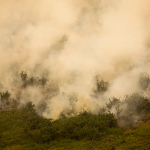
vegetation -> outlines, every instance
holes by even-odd
[[[103,93],[106,92],[108,90],[108,86],[109,86],[108,82],[105,82],[102,78],[101,81],[97,75],[95,78],[96,86],[96,90],[94,91],[96,95],[97,94]]]
[[[132,149],[145,150],[150,150],[150,141],[149,137],[150,133],[150,125],[146,124],[135,129],[129,130],[127,131],[118,127],[117,121],[113,114],[109,113],[105,114],[100,114],[94,115],[87,112],[83,112],[76,116],[64,119],[54,121],[50,119],[43,118],[37,114],[32,103],[28,103],[25,107],[19,109],[15,109],[8,111],[0,111],[0,149],[7,150],[26,150],[24,149],[32,150],[55,149],[53,150],[60,149],[80,149],[93,150],[97,149],[106,150],[128,150]]]
[[[21,92],[28,87],[39,87],[43,95],[45,94],[45,99],[55,97],[59,92],[59,88],[56,83],[51,83],[48,87],[47,84],[48,79],[43,74],[42,77],[29,77],[26,71],[22,71],[20,74],[21,83],[19,88],[20,90],[16,97],[13,97],[11,93],[7,91],[0,92],[0,149],[9,150],[35,150],[39,150],[52,149],[56,150],[65,149],[80,149],[93,150],[97,149],[104,150],[150,150],[150,141],[149,137],[150,133],[150,99],[143,95],[138,93],[134,93],[130,95],[126,95],[122,101],[118,98],[115,97],[111,98],[104,108],[100,108],[100,109],[98,114],[93,114],[87,111],[83,111],[79,113],[75,112],[74,107],[75,104],[78,100],[78,95],[75,93],[68,95],[68,99],[72,108],[71,110],[64,112],[60,113],[60,118],[57,120],[48,119],[41,116],[42,112],[46,108],[46,104],[42,103],[35,107],[35,106],[32,102],[28,102],[25,106],[20,106],[19,104]],[[96,76],[96,87],[93,93],[93,97],[97,98],[98,97],[109,89],[109,83],[103,80],[99,80]],[[140,77],[139,84],[142,90],[149,91],[149,85],[150,81],[149,76],[144,74]],[[47,96],[46,93],[50,93],[52,94]]]

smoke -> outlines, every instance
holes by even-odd
[[[127,94],[131,94],[135,92],[142,92],[142,94],[149,94],[143,92],[138,83],[141,73],[145,72],[150,73],[148,68],[150,67],[149,56],[149,44],[150,32],[149,28],[150,22],[150,12],[149,8],[150,4],[150,0],[92,0],[62,0],[64,1],[57,0],[53,1],[43,0],[19,0],[14,0],[8,1],[0,0],[0,80],[0,91],[9,90],[13,97],[19,95],[20,103],[24,104],[31,101],[37,106],[37,111],[39,103],[43,103],[43,111],[41,112],[43,116],[55,119],[59,118],[62,113],[69,114],[73,109],[75,113],[87,109],[94,113],[98,112],[100,108],[105,106],[110,97],[122,97]],[[30,86],[23,89],[19,72],[26,70],[29,77],[35,76],[35,82],[39,81],[36,77],[43,76],[48,79],[45,87]],[[92,96],[96,88],[95,79],[97,75],[102,79],[109,82],[109,87],[107,91],[96,96]]]

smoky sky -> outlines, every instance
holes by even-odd
[[[28,76],[42,76],[44,73],[48,79],[47,87],[54,85],[54,89],[57,85],[60,91],[53,97],[50,96],[45,101],[47,108],[43,114],[45,117],[57,118],[63,110],[72,109],[72,107],[68,99],[68,95],[72,95],[74,93],[78,96],[78,100],[73,108],[77,111],[84,109],[88,109],[92,112],[96,112],[99,108],[104,106],[110,97],[114,96],[119,97],[136,92],[143,92],[137,84],[141,73],[145,72],[149,73],[150,62],[149,61],[149,44],[150,32],[149,28],[150,24],[150,12],[149,8],[150,4],[150,0],[62,0],[15,0],[0,0],[0,84],[0,91],[9,90],[14,97],[17,92],[21,90],[16,78],[22,70],[27,70]],[[37,104],[46,97],[38,87],[29,87],[21,92],[21,103],[25,103],[31,101]],[[92,96],[92,92],[95,88],[94,77],[97,75],[109,82],[109,88],[104,94],[100,95],[96,98]],[[53,94],[50,90],[46,92],[49,95]],[[148,92],[143,93],[148,95]]]

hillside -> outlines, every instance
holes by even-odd
[[[117,121],[114,116],[114,115],[110,113],[104,114],[93,115],[87,112],[83,112],[78,115],[74,117],[67,118],[54,121],[41,117],[35,112],[34,107],[31,102],[23,108],[19,109],[15,109],[7,111],[0,111],[0,149],[5,150],[50,150],[54,149],[55,150],[71,149],[78,150],[76,149],[89,150],[98,150],[96,149],[105,150],[128,150],[132,149],[137,150],[150,150],[150,141],[149,137],[150,133],[150,125],[148,122],[136,128],[125,129],[119,127]]]
[[[61,0],[0,0],[0,150],[58,150],[62,149],[83,150],[85,149],[90,150],[94,149],[107,150],[150,150],[150,0]]]

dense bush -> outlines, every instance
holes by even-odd
[[[117,127],[117,121],[114,116],[113,114],[103,114],[93,115],[87,112],[83,112],[78,115],[70,118],[57,120],[52,122],[52,120],[44,118],[34,114],[27,119],[27,126],[28,124],[26,131],[29,136],[37,142],[49,142],[54,140],[63,139],[72,139],[79,140],[83,139],[90,140],[96,140],[101,139],[104,135],[109,134],[111,134],[111,129]]]
[[[64,119],[57,120],[53,121],[51,119],[47,119],[37,114],[34,108],[34,106],[30,101],[26,106],[20,109],[20,113],[22,114],[22,119],[25,125],[24,128],[24,133],[34,141],[37,142],[48,143],[51,141],[63,139],[84,140],[82,139],[89,140],[99,140],[106,135],[111,134],[113,129],[118,127],[117,122],[113,114],[109,113],[103,113],[95,115],[85,111],[76,116]]]
[[[148,124],[137,128],[136,130],[125,131],[117,126],[116,120],[113,114],[110,113],[93,115],[87,112],[83,112],[76,116],[65,119],[62,119],[54,121],[42,117],[38,115],[34,109],[34,105],[32,103],[28,103],[25,107],[19,109],[15,109],[8,111],[0,111],[0,149],[9,149],[14,150],[19,149],[23,150],[26,149],[30,150],[45,149],[84,149],[82,150],[93,149],[109,150],[116,149],[143,149],[150,150],[150,143],[149,139],[150,131],[150,127]]]

